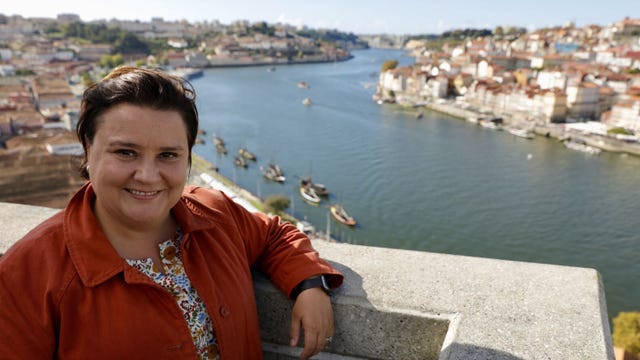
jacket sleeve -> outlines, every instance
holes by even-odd
[[[22,246],[28,244],[17,244],[0,258],[0,359],[52,359],[55,351],[55,336],[53,326],[51,307],[47,304],[47,285],[40,270],[47,266],[46,257],[39,256],[37,251],[23,251]]]
[[[294,287],[303,280],[314,275],[325,274],[331,287],[335,288],[341,285],[343,281],[343,275],[339,272],[325,260],[321,258],[308,237],[289,222],[284,222],[277,216],[268,216],[263,213],[252,213],[236,203],[231,199],[224,195],[229,213],[241,233],[249,262],[257,269],[269,276],[276,287],[289,297]]]

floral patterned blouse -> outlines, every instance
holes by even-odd
[[[183,237],[182,230],[179,228],[175,236],[159,245],[162,264],[164,272],[159,271],[151,258],[143,259],[126,259],[127,263],[139,270],[172,294],[181,310],[189,328],[200,360],[219,360],[217,342],[212,322],[204,304],[189,279],[184,269],[180,247]]]

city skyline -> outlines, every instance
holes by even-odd
[[[531,30],[551,26],[560,26],[572,22],[579,26],[594,24],[605,25],[630,17],[640,17],[640,2],[636,0],[616,0],[607,2],[605,7],[601,1],[585,0],[580,3],[543,0],[534,3],[493,0],[478,2],[471,0],[459,0],[446,2],[429,0],[417,3],[407,0],[400,0],[392,2],[354,0],[347,2],[328,0],[320,4],[287,0],[275,3],[250,0],[237,0],[233,2],[194,0],[183,2],[160,0],[149,6],[149,2],[138,0],[114,0],[105,6],[103,2],[74,0],[68,0],[63,3],[38,0],[25,0],[0,6],[0,13],[7,15],[20,15],[24,17],[42,17],[55,18],[58,14],[67,13],[78,14],[83,21],[107,19],[150,21],[152,17],[160,17],[167,21],[184,20],[191,22],[218,20],[225,25],[237,20],[264,21],[273,24],[280,22],[292,25],[305,25],[312,28],[325,28],[360,34],[386,33],[391,34],[437,34],[450,30],[468,28],[484,28],[493,29],[497,26],[510,26],[523,27]]]

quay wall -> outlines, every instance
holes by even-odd
[[[606,136],[582,133],[566,129],[563,123],[537,123],[520,120],[508,115],[503,115],[506,125],[514,125],[531,128],[535,134],[541,136],[562,139],[570,139],[582,141],[586,144],[600,149],[604,151],[640,156],[640,143],[634,142],[629,142]],[[463,120],[474,118],[478,119],[484,115],[471,110],[461,108],[451,103],[451,101],[440,103],[428,101],[426,102],[416,102],[429,109],[435,111]]]
[[[333,342],[315,359],[439,359],[443,360],[482,359],[614,359],[602,280],[595,269],[510,261],[335,243],[313,238],[313,244],[317,251],[345,275],[345,284],[332,295],[335,314],[335,333]],[[262,275],[255,274],[254,283],[259,309],[265,359],[294,359],[300,354],[300,348],[288,348],[288,330],[291,302]],[[60,210],[0,202],[0,255],[35,225]]]

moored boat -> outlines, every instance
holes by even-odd
[[[247,168],[248,166],[247,162],[246,162],[245,158],[244,158],[240,156],[235,156],[234,160],[234,164],[237,166]]]
[[[266,168],[262,167],[260,167],[264,177],[272,181],[284,183],[286,179],[282,171],[278,165],[273,163],[270,163]]]
[[[501,125],[498,124],[498,123],[491,120],[480,120],[479,123],[482,127],[493,130],[501,130]]]
[[[339,221],[341,223],[350,226],[355,226],[356,224],[356,220],[346,212],[342,206],[338,204],[333,204],[330,208],[331,213],[335,219]]]
[[[312,105],[312,102],[310,98],[306,98],[301,102],[305,105],[308,106]]]
[[[321,198],[316,193],[313,188],[306,186],[300,186],[300,192],[302,197],[309,202],[314,204],[318,204],[321,202]]]
[[[531,131],[523,128],[511,127],[507,129],[508,132],[516,136],[528,139],[533,139],[535,134]]]
[[[225,145],[225,141],[220,137],[214,134],[213,139],[214,144],[219,145],[217,144]]]
[[[227,153],[227,151],[224,140],[223,139],[219,137],[214,135],[213,138],[214,145],[216,149],[216,151],[220,154],[226,155]]]
[[[256,161],[257,159],[257,157],[251,152],[245,148],[241,148],[238,150],[238,154],[242,156],[244,158],[249,160]]]
[[[563,142],[564,146],[570,149],[583,152],[588,154],[592,154],[596,155],[600,154],[602,150],[599,148],[588,145],[586,143],[574,140],[567,140]]]
[[[300,184],[302,186],[309,187],[313,188],[314,191],[317,195],[322,196],[328,196],[329,194],[329,190],[322,184],[313,182],[311,176],[307,176],[307,177],[301,179]]]

